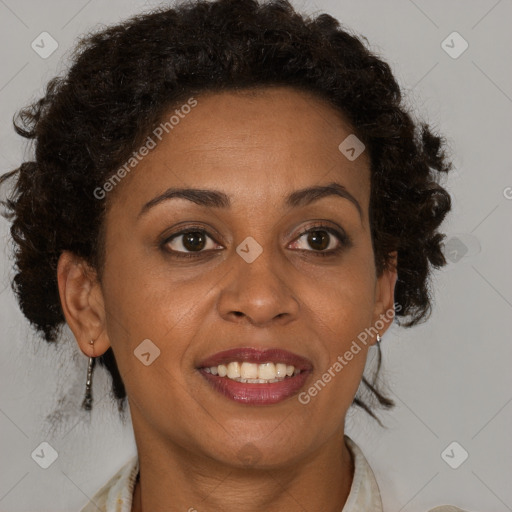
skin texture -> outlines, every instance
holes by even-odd
[[[189,510],[208,511],[232,510],[257,511],[307,510],[340,512],[348,496],[353,474],[352,458],[343,440],[345,416],[360,383],[370,341],[306,406],[295,396],[270,406],[251,406],[234,402],[214,391],[196,369],[200,361],[217,352],[236,347],[283,348],[310,359],[314,368],[303,390],[316,381],[348,349],[359,334],[392,308],[396,273],[393,267],[376,276],[368,215],[370,191],[369,159],[365,153],[351,162],[337,148],[352,131],[339,112],[316,97],[283,86],[256,91],[210,93],[197,96],[198,104],[116,188],[106,219],[106,260],[101,282],[87,265],[66,251],[59,260],[58,279],[63,311],[84,355],[97,357],[112,346],[128,395],[140,463],[140,482],[135,489],[133,511]],[[231,197],[231,208],[208,208],[180,198],[163,201],[139,216],[142,206],[172,186],[219,190]],[[302,233],[316,220],[329,227],[341,226],[352,242],[336,255],[321,258]],[[338,182],[360,203],[362,215],[351,201],[332,195],[300,207],[285,207],[284,198],[298,189]],[[162,248],[159,242],[190,225],[204,228],[211,238],[198,258],[174,258],[169,250],[186,251],[179,236]],[[160,350],[160,356],[148,367],[132,354],[143,339],[150,339]],[[248,263],[236,253],[236,247],[250,235],[264,250],[254,262]],[[249,444],[258,457],[249,467],[241,456]],[[341,243],[331,234],[327,251]]]

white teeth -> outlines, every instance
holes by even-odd
[[[274,363],[270,362],[268,363],[264,363],[259,365],[258,372],[258,376],[261,380],[262,379],[268,380],[277,378],[276,377],[276,369]]]
[[[241,377],[240,370],[240,364],[237,362],[230,362],[227,367],[227,376],[232,379]]]
[[[243,362],[241,366],[241,374],[240,376],[245,379],[253,379],[258,378],[258,365],[253,363]]]
[[[288,377],[292,377],[301,373],[301,369],[297,369],[292,365],[288,365],[281,363],[266,362],[261,364],[251,363],[245,361],[241,363],[234,361],[226,365],[223,364],[203,369],[208,373],[222,377],[227,377],[233,380],[244,383],[271,383],[281,381]]]
[[[279,363],[275,365],[276,371],[276,377],[285,377],[286,375],[286,370],[287,366],[286,365],[282,363]]]

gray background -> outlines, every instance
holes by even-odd
[[[444,226],[447,233],[450,264],[436,275],[434,283],[436,304],[430,321],[411,330],[393,326],[383,339],[384,377],[398,407],[382,416],[387,428],[383,430],[364,414],[354,410],[348,417],[348,433],[359,443],[373,467],[380,486],[386,511],[421,511],[448,502],[473,511],[512,511],[511,457],[512,389],[510,322],[512,305],[511,240],[512,209],[511,136],[512,90],[510,65],[512,4],[510,0],[451,1],[402,0],[374,1],[346,0],[294,0],[297,9],[310,13],[327,11],[352,30],[367,37],[373,49],[390,63],[416,115],[431,123],[448,137],[456,168],[446,184],[454,198],[454,211]],[[0,512],[77,510],[136,451],[130,424],[123,426],[108,399],[108,383],[103,368],[95,373],[94,392],[97,404],[90,421],[78,411],[85,382],[86,360],[67,329],[59,347],[49,346],[35,337],[18,309],[8,283],[13,271],[7,256],[8,224],[3,217],[0,221],[2,279],[0,287],[1,357],[0,436]],[[1,57],[0,100],[0,173],[15,168],[28,156],[29,147],[14,133],[10,122],[15,111],[40,95],[44,84],[57,73],[64,71],[67,57],[78,35],[159,4],[134,0],[40,1],[0,0]],[[43,30],[50,33],[60,46],[51,56],[43,60],[30,46]],[[466,462],[453,470],[440,455],[454,440],[470,454]],[[30,455],[45,441],[55,449],[59,457],[47,470],[40,467]],[[453,59],[440,44],[455,30],[470,44],[463,54]],[[462,42],[452,37],[447,43],[458,51]],[[449,455],[455,463],[462,452],[457,446]]]

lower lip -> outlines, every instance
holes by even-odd
[[[235,381],[229,378],[216,376],[201,369],[200,373],[214,389],[228,398],[240,403],[251,405],[268,405],[278,403],[298,393],[305,383],[310,373],[309,371],[303,371],[299,374],[285,379],[279,382],[263,384],[243,383]]]

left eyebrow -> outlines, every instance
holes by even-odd
[[[195,203],[201,206],[219,208],[229,208],[231,205],[230,197],[220,191],[208,189],[180,188],[169,188],[162,194],[152,199],[144,205],[138,215],[139,217],[158,204],[164,201],[174,198],[182,198]],[[357,209],[362,220],[362,209],[359,203],[353,195],[342,185],[335,182],[326,185],[322,185],[310,187],[298,190],[290,194],[285,200],[285,205],[289,207],[294,208],[306,206],[325,197],[333,195],[349,200]]]
[[[342,185],[333,181],[331,184],[311,187],[298,190],[289,195],[286,200],[286,205],[290,207],[296,207],[305,206],[324,197],[332,195],[347,199],[355,205],[362,220],[362,209],[356,198]]]

